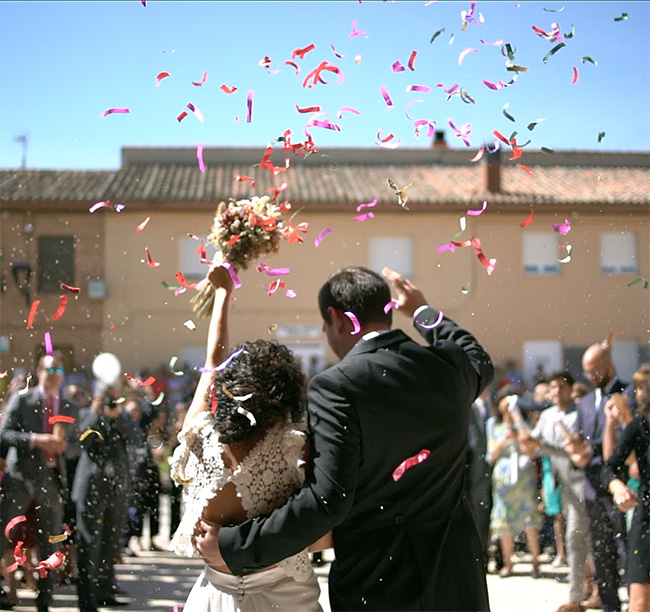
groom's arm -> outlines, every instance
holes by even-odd
[[[309,419],[312,448],[312,468],[302,489],[285,504],[267,516],[254,518],[236,526],[221,527],[218,534],[218,544],[223,560],[235,575],[247,574],[269,566],[304,549],[344,520],[352,503],[357,482],[360,451],[359,424],[344,391],[346,381],[338,369],[335,367],[313,378],[308,391]]]

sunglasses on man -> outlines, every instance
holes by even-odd
[[[66,372],[65,371],[63,367],[47,367],[49,368],[45,368],[46,372],[50,374],[55,374],[62,375]]]

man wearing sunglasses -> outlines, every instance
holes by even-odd
[[[8,399],[5,413],[0,426],[0,442],[8,449],[7,464],[2,483],[2,493],[0,505],[0,552],[5,558],[5,563],[10,565],[16,538],[9,532],[10,544],[5,537],[5,528],[12,518],[25,514],[32,505],[36,510],[36,524],[40,558],[45,560],[59,548],[49,541],[50,536],[56,536],[62,533],[63,500],[67,494],[65,464],[63,453],[68,445],[66,439],[73,435],[74,422],[65,422],[78,416],[78,406],[60,395],[60,389],[65,373],[63,363],[59,354],[47,354],[39,360],[37,368],[38,386],[17,391]],[[38,611],[49,609],[55,577],[52,571],[39,580],[39,592],[36,602]],[[2,608],[9,607],[16,602],[12,594],[3,594]]]

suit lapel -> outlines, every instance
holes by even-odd
[[[347,354],[344,358],[343,361],[349,357],[359,354],[371,352],[396,344],[398,344],[410,339],[402,330],[394,329],[380,334],[368,340],[360,340]]]

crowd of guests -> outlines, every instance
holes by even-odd
[[[527,547],[532,559],[532,578],[540,578],[540,554],[547,545],[554,550],[553,567],[569,567],[569,597],[558,612],[574,612],[592,608],[620,611],[619,586],[629,587],[629,612],[650,610],[649,476],[650,419],[649,364],[642,366],[628,385],[617,378],[607,342],[589,346],[582,361],[585,384],[565,371],[547,375],[540,371],[530,391],[514,367],[504,368],[493,384],[473,405],[469,430],[466,487],[485,552],[486,565],[504,579],[515,574],[516,548]],[[165,366],[107,387],[84,373],[66,377],[61,356],[55,353],[40,357],[35,379],[19,373],[14,376],[5,395],[0,424],[0,467],[2,471],[0,511],[0,548],[5,583],[0,608],[10,609],[17,604],[18,578],[37,590],[37,609],[48,610],[55,580],[77,582],[80,610],[94,611],[98,606],[125,603],[112,569],[120,555],[135,554],[144,548],[143,527],[148,520],[150,537],[147,545],[156,548],[155,538],[159,532],[159,502],[165,470],[196,386],[197,374],[187,367],[177,372]],[[167,490],[171,498],[171,533],[175,532],[181,517],[180,488],[171,486]],[[24,565],[36,566],[47,559],[58,572],[25,571]],[[57,566],[56,550],[64,551]]]
[[[196,375],[187,367],[179,371],[163,368],[107,385],[84,373],[67,376],[61,356],[55,352],[39,358],[35,376],[16,372],[4,397],[0,427],[0,469],[2,473],[0,507],[0,548],[4,581],[0,609],[11,609],[18,603],[17,588],[22,581],[37,591],[37,610],[48,610],[55,582],[76,582],[80,611],[94,611],[100,606],[129,604],[115,578],[113,568],[122,555],[135,555],[146,547],[159,550],[159,503],[168,463],[196,385]],[[171,533],[179,526],[181,510],[180,489],[171,485],[166,489],[171,498]],[[143,542],[144,525],[148,522],[149,538]],[[45,573],[30,568],[44,567]]]
[[[487,566],[505,579],[514,574],[516,546],[527,549],[532,560],[531,577],[540,578],[540,553],[546,543],[555,556],[552,567],[568,566],[569,598],[557,612],[576,612],[598,607],[610,612],[620,611],[619,588],[627,587],[629,595],[628,612],[650,611],[650,491],[648,487],[650,435],[650,364],[643,364],[629,384],[621,382],[616,374],[608,341],[590,346],[582,357],[583,374],[589,384],[576,380],[567,370],[546,375],[541,371],[528,390],[516,370],[502,370],[490,393],[484,393],[473,405],[469,434],[467,493],[474,509],[477,526],[483,540]]]

